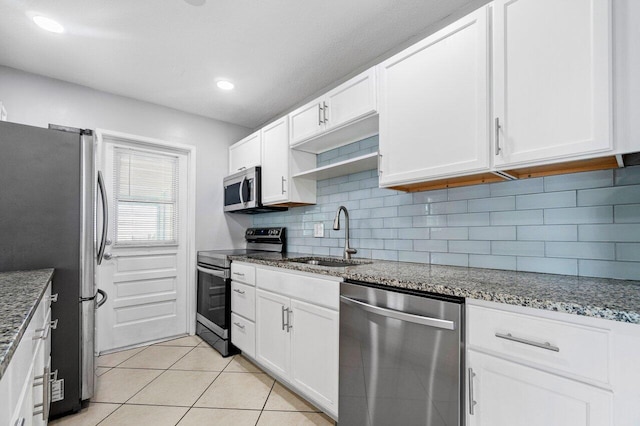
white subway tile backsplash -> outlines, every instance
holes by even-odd
[[[469,200],[479,198],[485,198],[490,197],[490,190],[488,185],[475,185],[471,186],[452,188],[448,189],[448,200]]]
[[[465,213],[463,214],[449,214],[447,217],[447,222],[448,226],[488,226],[490,223],[490,217],[489,213]]]
[[[529,179],[526,179],[495,183],[489,184],[490,190],[491,197],[497,197],[522,194],[539,193],[543,192],[544,188],[543,182],[543,178],[533,178]]]
[[[625,261],[629,261],[640,262],[640,243],[616,243],[616,260]]]
[[[640,241],[640,226],[637,224],[600,224],[598,225],[579,225],[578,230],[578,236],[580,241],[598,241],[621,242],[635,242]]]
[[[540,257],[544,257],[544,242],[509,241],[491,241],[491,254],[498,255],[528,256]]]
[[[616,259],[616,249],[613,243],[576,242],[575,242],[545,242],[545,252],[547,257],[572,258],[611,260]]]
[[[536,226],[517,226],[517,239],[525,241],[577,241],[578,228],[577,225],[540,225]]]
[[[505,256],[483,255],[469,254],[469,266],[473,267],[495,269],[512,270],[516,270],[516,256]]]
[[[572,190],[581,189],[586,189],[613,186],[613,170],[599,170],[601,171],[596,171],[552,176],[544,177],[544,191],[547,192]]]
[[[614,223],[640,223],[640,204],[628,204],[626,205],[616,205],[614,208]]]
[[[456,253],[463,253],[486,254],[491,254],[491,241],[449,241],[449,252]]]
[[[288,211],[257,215],[252,218],[254,226],[288,226],[288,251],[342,257],[344,248],[344,228],[335,232],[331,227],[338,206],[345,205],[350,211],[351,245],[358,250],[356,257],[551,273],[631,279],[640,279],[640,166],[622,169],[590,172],[412,193],[379,188],[377,170],[365,171],[318,182],[317,205],[292,208]],[[318,164],[329,164],[377,150],[378,136],[318,155]],[[319,221],[325,224],[325,238],[313,238],[313,225]]]
[[[438,240],[436,239],[445,240],[464,240],[468,239],[468,228],[464,227],[450,227],[446,228],[431,228],[431,239]]]
[[[578,196],[577,201],[579,206],[609,205],[628,204],[640,203],[640,185],[632,185],[630,186],[617,186],[608,188],[592,189],[578,190],[577,194]]]
[[[613,206],[597,206],[595,207],[582,207],[570,208],[548,209],[544,210],[544,224],[578,224],[601,223],[613,223]]]
[[[430,259],[432,264],[450,265],[455,266],[460,266],[467,267],[469,262],[469,255],[465,254],[443,253],[430,253]]]
[[[629,262],[607,261],[594,260],[578,259],[579,271],[579,275],[584,276],[632,280],[636,280],[640,279],[640,262]]]
[[[469,228],[469,240],[516,240],[516,226],[489,226],[487,227],[473,227]]]
[[[468,212],[483,212],[502,211],[506,211],[515,210],[515,196],[509,196],[505,197],[500,197],[480,199],[469,200],[468,205]]]
[[[444,214],[463,213],[467,212],[467,200],[462,200],[460,201],[451,201],[447,202],[431,203],[429,206],[429,213],[433,215]]]
[[[530,225],[543,224],[543,210],[527,210],[525,211],[515,211],[493,212],[490,213],[490,219],[491,225],[497,226],[518,225]]]
[[[562,192],[555,192],[536,194],[522,195],[516,196],[516,210],[524,210],[546,208],[551,208],[576,207],[576,191],[564,191]]]
[[[517,257],[517,270],[520,271],[555,274],[574,275],[578,275],[578,259],[564,259],[537,257]]]

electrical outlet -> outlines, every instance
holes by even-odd
[[[315,223],[314,226],[314,232],[313,236],[316,237],[324,237],[324,223]]]

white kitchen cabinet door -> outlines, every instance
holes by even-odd
[[[319,99],[301,107],[289,114],[290,145],[293,145],[317,135],[324,131],[325,127],[324,122],[324,114],[323,99]]]
[[[611,0],[498,0],[494,3],[493,74],[494,104],[493,136],[494,140],[494,163],[496,167],[551,163],[563,159],[612,150],[611,125]]]
[[[288,201],[289,187],[289,152],[288,117],[283,117],[262,129],[262,202],[266,205]]]
[[[483,7],[389,59],[378,66],[381,170],[380,179],[381,187],[418,182],[488,170],[489,162],[490,136],[488,55],[488,7]]]
[[[229,175],[248,168],[261,165],[261,132],[258,131],[229,147]]]
[[[468,351],[467,366],[476,375],[471,378],[472,386],[468,380],[467,392],[473,389],[467,400],[473,399],[476,403],[473,408],[474,414],[470,415],[468,406],[468,426],[612,426],[612,393],[575,381],[474,351]]]
[[[338,359],[339,313],[335,311],[292,299],[291,303],[292,317],[292,366],[291,379],[297,387],[317,401],[322,402],[322,406],[337,416],[338,410]]]
[[[274,372],[285,378],[289,378],[291,352],[290,341],[290,334],[284,325],[286,320],[287,315],[285,309],[289,308],[290,298],[257,289],[256,292],[256,359]]]
[[[326,131],[341,126],[357,119],[376,112],[377,106],[375,68],[371,68],[365,72],[353,78],[327,93],[325,102],[322,106],[327,110],[324,112]]]

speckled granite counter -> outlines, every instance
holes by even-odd
[[[630,323],[640,324],[640,281],[631,281],[497,270],[374,260],[367,264],[343,267],[325,267],[287,261],[280,254],[255,255],[245,256],[233,256],[233,260],[242,261],[294,270],[341,277],[345,279],[349,279],[439,294],[456,296],[607,319]],[[310,255],[298,254],[287,254],[287,258],[305,257]],[[355,259],[359,261],[369,261],[365,259]]]
[[[52,279],[54,269],[41,269],[43,270],[4,272],[0,272],[0,379],[4,373],[34,313],[35,309],[43,296],[47,283]]]

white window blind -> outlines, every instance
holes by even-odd
[[[115,245],[164,245],[177,244],[178,216],[178,158],[170,155],[152,154],[132,149],[114,148],[114,199]]]

